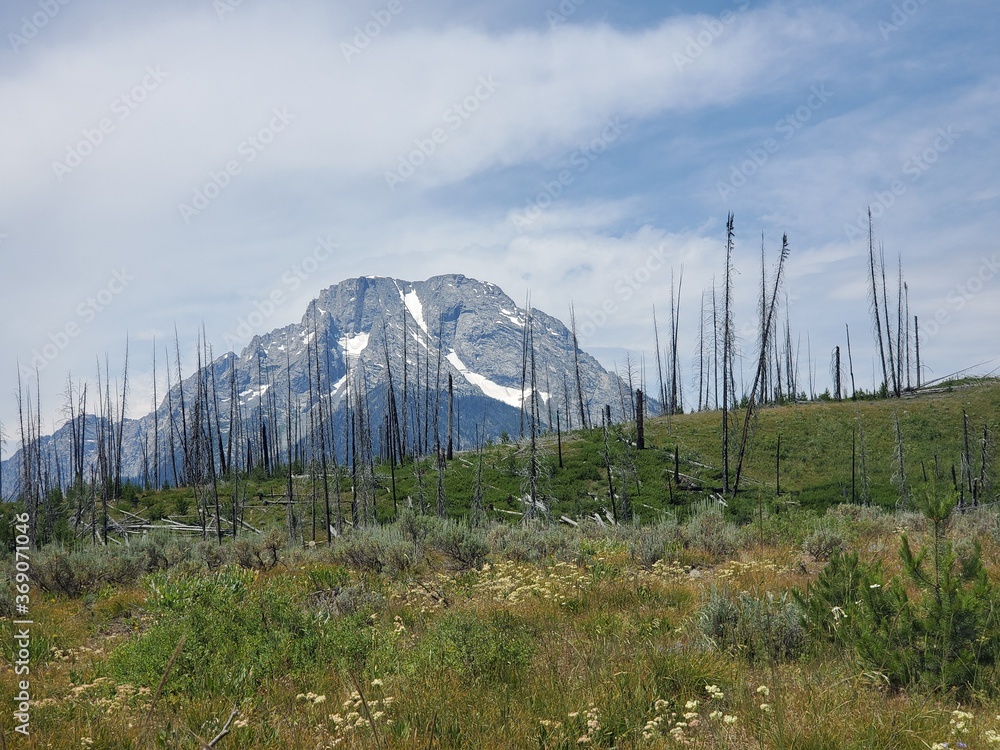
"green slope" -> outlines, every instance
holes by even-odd
[[[992,479],[997,470],[993,439],[1000,429],[1000,381],[965,382],[902,400],[816,402],[761,409],[752,423],[750,446],[738,497],[726,499],[731,516],[746,521],[761,504],[775,511],[798,507],[821,512],[831,505],[852,500],[852,435],[854,439],[853,500],[861,502],[866,493],[872,503],[891,508],[899,502],[896,417],[903,443],[903,466],[908,492],[919,493],[937,476],[943,486],[952,486],[952,471],[962,477],[963,411],[968,417],[972,477],[981,477],[984,425],[987,429],[986,484],[981,500],[988,503],[995,495]],[[616,500],[610,503],[603,430],[578,431],[562,436],[563,467],[559,466],[557,436],[545,435],[538,439],[538,495],[554,518],[622,509],[623,494],[641,520],[651,520],[666,512],[683,517],[691,505],[722,491],[720,411],[647,418],[645,451],[634,449],[635,424],[618,425],[609,430],[608,442]],[[529,441],[515,440],[487,446],[482,455],[482,498],[489,516],[514,518],[526,508],[520,499],[528,494]],[[429,458],[421,463],[423,477],[418,481],[415,461],[395,469],[396,501],[392,499],[392,478],[388,465],[376,466],[378,518],[391,519],[395,508],[419,502],[422,480],[424,501],[432,513],[437,506],[437,464]],[[448,516],[460,517],[468,513],[475,490],[479,457],[475,451],[463,451],[445,466],[443,481]],[[240,481],[250,501],[246,520],[255,526],[284,523],[284,508],[263,501],[285,496],[287,480],[281,476]],[[144,515],[165,515],[195,522],[193,490],[185,488],[145,493],[119,507]],[[311,533],[313,482],[301,477],[293,482],[307,536]],[[731,473],[735,473],[735,454],[745,412],[737,410],[732,417]],[[350,480],[342,480],[342,506],[345,517],[350,517]],[[232,493],[230,483],[219,485],[224,516]],[[317,490],[317,512],[322,515],[322,489]],[[675,451],[681,482],[674,481]],[[781,494],[775,494],[779,475]]]

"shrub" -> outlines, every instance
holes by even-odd
[[[803,542],[803,548],[815,561],[826,561],[844,549],[846,542],[842,534],[835,529],[824,525],[812,532]]]
[[[736,526],[725,519],[721,510],[717,508],[711,508],[697,513],[688,523],[686,527],[687,540],[690,545],[702,550],[715,559],[721,559],[731,554],[737,547],[739,535]]]
[[[268,571],[277,566],[280,561],[279,551],[284,547],[285,539],[284,535],[279,529],[273,529],[261,537],[250,539],[243,537],[233,543],[232,548],[233,559],[240,567],[250,570]]]
[[[651,569],[655,564],[666,556],[669,549],[679,544],[681,537],[678,525],[673,521],[664,521],[654,526],[643,527],[636,530],[627,544],[630,556],[636,563],[647,569]]]
[[[486,538],[493,554],[500,558],[521,562],[535,562],[550,558],[565,560],[572,559],[574,531],[564,527],[549,525],[537,520],[516,525],[496,523],[487,530]]]
[[[193,555],[195,559],[204,563],[210,572],[214,572],[221,568],[226,562],[226,556],[224,548],[215,541],[200,541],[193,549]],[[263,555],[262,560],[267,559],[267,555]],[[256,568],[259,569],[267,569],[265,568]]]
[[[486,561],[489,551],[489,547],[482,533],[458,522],[445,522],[435,532],[432,542],[434,547],[453,561],[462,569],[480,569]]]
[[[356,532],[346,539],[336,552],[335,558],[351,568],[377,573],[383,570],[386,553],[385,545],[371,534],[363,532]]]
[[[800,606],[786,594],[777,597],[769,593],[762,599],[741,591],[735,598],[727,592],[712,590],[698,617],[699,630],[715,647],[743,657],[751,661],[766,661],[775,662],[797,657],[804,646],[805,634]]]
[[[136,582],[144,570],[144,558],[127,548],[116,550],[92,547],[71,553],[59,548],[49,548],[37,554],[32,562],[30,576],[37,587],[45,592],[58,593],[74,598],[97,590],[106,584],[127,585]]]
[[[384,596],[362,584],[355,586],[346,586],[317,592],[310,597],[312,605],[320,611],[336,617],[347,617],[360,613],[367,615],[384,606]]]

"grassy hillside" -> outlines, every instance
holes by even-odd
[[[552,507],[529,523],[513,523],[524,489],[525,445],[492,445],[483,454],[485,520],[474,526],[465,517],[476,481],[477,454],[462,453],[445,469],[448,520],[403,510],[394,522],[387,467],[380,467],[379,526],[348,531],[332,543],[286,545],[282,500],[286,479],[241,480],[248,497],[247,523],[270,532],[218,543],[159,531],[126,545],[51,547],[30,554],[30,737],[13,732],[10,710],[0,718],[5,747],[56,748],[244,748],[567,748],[903,749],[1000,747],[1000,514],[994,504],[965,512],[918,508],[926,497],[952,497],[951,464],[960,465],[963,409],[972,427],[973,467],[978,478],[981,428],[998,429],[1000,386],[987,382],[897,402],[822,403],[767,409],[759,415],[742,495],[723,507],[718,500],[718,413],[651,419],[646,452],[634,451],[625,427],[609,439],[619,511],[623,484],[643,524],[600,524],[584,515],[610,506],[601,431],[565,436],[561,470],[554,436],[544,437],[542,493]],[[10,708],[19,692],[15,564],[12,559],[0,573],[1,702]],[[122,501],[123,512],[194,520],[192,491],[172,488]],[[851,492],[851,440],[861,416],[872,505],[840,504]],[[911,499],[907,510],[896,509],[895,419],[898,414]],[[397,503],[418,495],[415,466],[397,469]],[[311,533],[310,478],[294,479],[303,529]],[[434,466],[427,464],[421,481],[433,509],[437,483]],[[781,434],[781,495],[775,494],[775,450]],[[558,521],[562,513],[581,520],[576,528]],[[675,449],[683,482],[673,482]],[[903,538],[917,556],[906,558]],[[995,467],[988,450],[987,478]]]
[[[1000,381],[960,382],[933,393],[900,400],[820,402],[764,408],[753,421],[740,495],[727,500],[729,518],[746,522],[763,507],[777,511],[798,507],[818,512],[841,502],[868,502],[886,508],[895,508],[900,500],[896,420],[903,447],[903,467],[908,495],[920,494],[937,479],[942,486],[953,486],[952,474],[962,477],[963,411],[968,418],[972,475],[979,479],[984,425],[988,428],[985,493],[991,496],[997,463],[993,440],[1000,430]],[[634,450],[635,425],[614,426],[609,432],[608,447],[616,496],[626,492],[636,517],[648,522],[667,514],[683,520],[692,504],[722,491],[720,412],[703,412],[647,419],[645,452]],[[553,518],[565,515],[575,518],[621,505],[620,497],[611,505],[602,429],[563,435],[561,469],[556,435],[541,436],[538,491]],[[529,449],[526,439],[486,446],[482,461],[482,495],[489,517],[510,520],[525,509],[520,499],[526,495]],[[426,459],[419,468],[413,461],[395,469],[396,500],[391,496],[392,476],[387,464],[376,467],[378,518],[387,521],[409,502],[436,508],[437,478],[435,461]],[[246,521],[256,528],[285,522],[284,508],[271,503],[287,496],[287,478],[280,476],[269,479],[259,476],[240,482],[240,491],[247,499]],[[118,507],[153,519],[168,515],[175,519],[195,523],[197,502],[191,488],[142,493]],[[443,479],[448,516],[465,517],[475,490],[479,457],[466,450],[446,466]],[[322,517],[322,490],[318,484],[300,474],[293,484],[307,540],[312,536],[312,501],[315,496]],[[737,410],[732,418],[732,474],[744,412]],[[233,485],[224,481],[219,488],[223,515],[229,516]],[[350,516],[351,482],[345,475],[341,483],[342,513]],[[326,539],[320,517],[316,541]],[[681,483],[674,482],[675,452]]]

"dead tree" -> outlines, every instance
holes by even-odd
[[[644,395],[641,389],[636,392],[636,448],[641,451],[645,449],[644,413]]]
[[[654,343],[656,351],[656,366],[659,390],[658,392],[661,405],[661,409],[665,410],[667,405],[666,390],[662,363],[657,321],[656,316],[655,305],[653,306]]]
[[[846,329],[847,345],[848,353],[849,371],[851,380],[852,392],[852,400],[857,400],[857,392],[853,365],[853,361],[849,331],[849,325],[845,324]]]
[[[748,395],[747,404],[737,458],[737,464],[735,478],[731,493],[735,495],[739,487],[743,462],[745,456],[749,434],[750,422],[755,410],[755,402],[757,391],[767,365],[767,337],[766,332],[770,330],[775,308],[777,303],[777,294],[781,284],[784,265],[789,253],[787,233],[783,237],[781,254],[779,260],[771,299],[767,312],[767,316],[762,329],[765,333],[765,339],[761,343],[756,372],[752,387]]]
[[[884,319],[889,352],[888,357],[890,368],[892,394],[897,398],[901,395],[899,383],[899,379],[893,345],[893,334],[890,323],[889,314],[886,276],[885,271],[884,248],[880,246],[880,264],[882,281],[883,293],[882,299],[884,311]]]
[[[588,423],[584,403],[582,382],[579,364],[579,346],[577,336],[575,314],[574,306],[571,304],[570,311],[574,364],[578,406],[579,410],[581,428],[586,430]]]
[[[842,401],[842,384],[841,379],[842,375],[841,356],[840,346],[836,346],[833,353],[831,367],[831,371],[834,387],[834,398],[838,401]]]
[[[675,293],[674,276],[672,270],[671,277],[670,317],[669,388],[667,414],[674,415],[680,407],[680,372],[678,364],[678,343],[680,296],[683,280],[683,270]]]
[[[723,494],[730,494],[729,472],[729,392],[730,360],[732,344],[732,329],[733,325],[732,314],[732,256],[734,241],[734,215],[730,212],[727,219],[726,267],[725,280],[723,324],[723,391],[722,414],[722,453],[723,475]]]
[[[876,264],[874,251],[873,222],[870,207],[868,211],[869,225],[869,261],[871,285],[869,290],[871,297],[871,306],[874,319],[876,339],[879,347],[883,376],[883,382],[887,390],[889,386],[889,378],[885,352],[885,348],[882,330],[881,315],[879,308],[878,291],[876,280]]]

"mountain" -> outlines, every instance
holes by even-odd
[[[174,386],[154,413],[122,424],[122,475],[142,479],[147,465],[153,474],[154,424],[158,435],[160,477],[174,483],[174,471],[183,472],[182,434],[186,424],[189,441],[194,441],[199,408],[208,407],[216,455],[243,464],[263,462],[265,440],[271,455],[285,455],[290,421],[294,443],[307,454],[318,418],[316,378],[322,381],[324,419],[333,427],[328,438],[343,461],[350,433],[349,409],[373,426],[371,450],[378,454],[388,449],[387,434],[407,433],[408,452],[432,451],[438,438],[443,446],[447,432],[447,383],[450,374],[454,386],[455,448],[472,447],[481,435],[496,440],[506,433],[516,438],[530,422],[530,350],[534,352],[539,430],[554,429],[557,412],[564,428],[581,426],[575,358],[579,365],[580,390],[589,422],[600,423],[602,406],[611,404],[613,419],[621,420],[630,409],[629,387],[582,350],[574,353],[572,333],[561,321],[534,308],[530,316],[497,286],[455,274],[415,282],[379,277],[349,279],[322,291],[306,310],[300,322],[254,337],[239,355],[227,352]],[[43,437],[39,449],[49,460],[50,477],[68,478],[72,442],[68,423],[51,436]],[[21,458],[17,453],[2,465],[4,494],[9,497],[17,481]],[[86,425],[86,461],[92,463],[97,453],[97,418],[90,416]],[[404,331],[405,335],[406,423],[403,427]],[[176,382],[176,364],[170,368]]]

